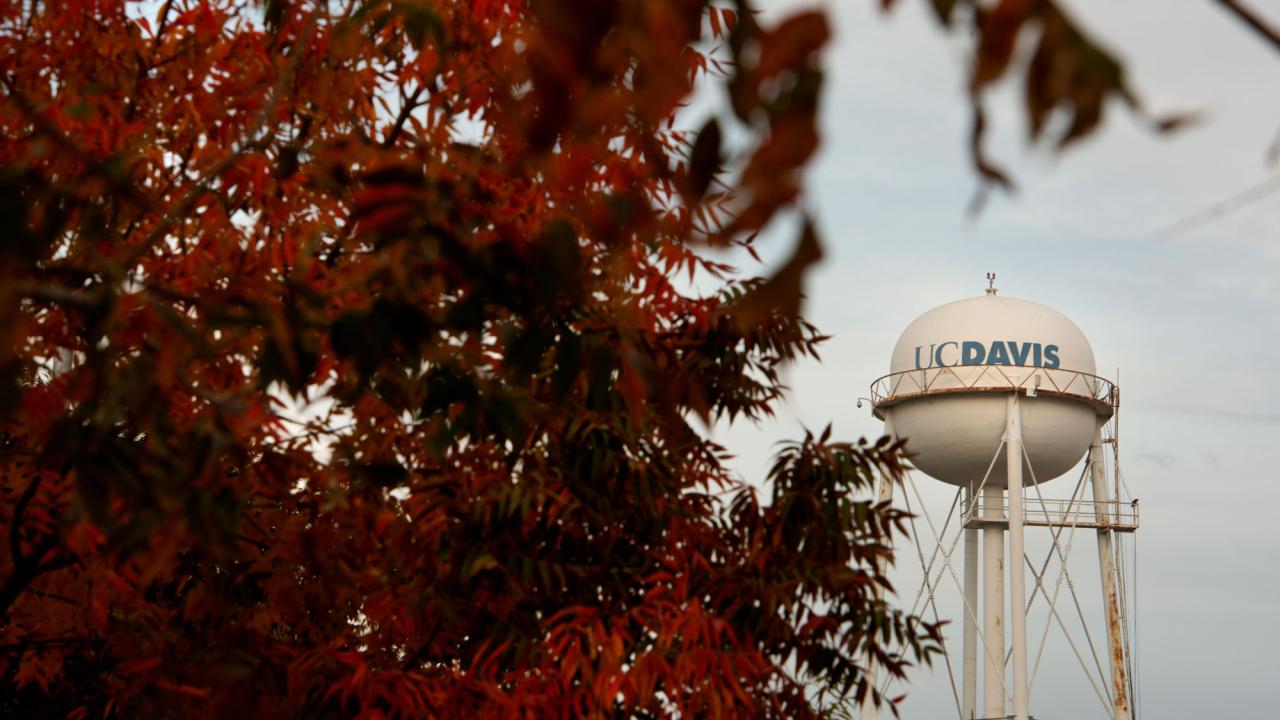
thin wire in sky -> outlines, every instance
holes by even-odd
[[[1264,199],[1280,189],[1280,174],[1276,174],[1202,210],[1159,228],[1152,234],[1157,242],[1164,242],[1224,218]]]

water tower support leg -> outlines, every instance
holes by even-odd
[[[1004,531],[1000,525],[993,523],[982,528],[983,619],[984,641],[986,662],[983,674],[984,694],[984,718],[1005,718],[1005,676],[1003,663],[1005,643],[1004,624]],[[983,489],[984,517],[998,522],[1003,520],[1003,490],[998,486],[988,483]]]
[[[1010,392],[1007,403],[1006,450],[1009,505],[1009,565],[1012,644],[1013,708],[1015,720],[1028,720],[1027,654],[1026,643],[1026,604],[1024,556],[1023,491],[1022,475],[1023,463],[1022,434],[1020,412],[1020,395]]]
[[[1103,596],[1107,619],[1113,707],[1114,720],[1130,720],[1130,715],[1119,608],[1118,592],[1112,544],[1112,530],[1101,526],[1097,532],[1099,557]],[[1107,503],[1110,499],[1106,482],[1103,459],[1101,427],[1095,434],[1089,456],[1091,481],[1095,504],[1095,517],[1101,525],[1110,517]]]
[[[976,718],[977,696],[977,624],[974,613],[978,612],[978,528],[964,528],[964,539],[963,589],[966,611],[963,617],[962,716],[964,720],[972,720]],[[965,490],[965,503],[964,510],[966,514],[972,509],[974,502],[974,489],[972,485]]]

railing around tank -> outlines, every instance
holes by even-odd
[[[917,397],[950,393],[997,392],[1021,392],[1030,397],[1042,395],[1080,400],[1094,405],[1102,414],[1111,415],[1119,404],[1118,387],[1108,380],[1090,373],[1068,369],[1002,365],[956,365],[898,372],[881,377],[872,384],[870,398],[879,417],[881,408]]]
[[[1138,501],[1102,501],[1079,499],[1072,500],[1025,497],[1023,504],[1024,524],[1030,526],[1065,527],[1108,529],[1120,532],[1133,532],[1139,527]],[[1002,498],[998,507],[990,507],[983,496],[977,495],[967,511],[962,510],[962,520],[965,527],[974,528],[990,525],[1006,526],[1009,506],[1007,496]]]

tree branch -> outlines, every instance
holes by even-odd
[[[28,484],[16,502],[11,523],[9,535],[9,541],[12,561],[16,572],[18,567],[27,561],[21,552],[21,525],[26,508],[34,497],[41,480],[41,476],[38,471],[35,476]]]
[[[9,542],[12,558],[12,571],[0,587],[0,626],[4,626],[4,619],[13,604],[30,583],[42,574],[64,568],[77,562],[78,558],[73,555],[64,555],[42,562],[43,556],[61,543],[56,535],[46,536],[35,545],[29,554],[21,553],[21,525],[26,509],[37,493],[42,477],[38,472],[16,501],[9,533]]]
[[[1280,51],[1280,31],[1268,24],[1260,15],[1237,0],[1217,0],[1218,4],[1238,18],[1271,43],[1276,50]]]
[[[0,626],[4,625],[9,611],[18,598],[31,582],[42,574],[69,566],[77,560],[72,556],[66,556],[41,564],[38,559],[58,545],[56,537],[51,536],[46,538],[35,548],[32,554],[15,559],[13,571],[0,587]]]
[[[399,113],[385,137],[381,147],[386,148],[392,147],[403,131],[404,125],[413,111],[422,106],[417,102],[426,86],[420,84],[410,95],[401,97],[403,104]]]

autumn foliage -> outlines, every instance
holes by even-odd
[[[1014,180],[1002,165],[990,157],[987,146],[989,127],[988,92],[1003,81],[1020,83],[1024,120],[1029,142],[1047,144],[1060,151],[1070,147],[1099,130],[1108,106],[1120,103],[1152,130],[1161,134],[1178,130],[1197,121],[1195,113],[1151,115],[1130,83],[1120,58],[1073,19],[1061,0],[925,0],[937,21],[947,31],[965,38],[970,46],[971,61],[967,70],[967,87],[972,115],[969,154],[981,184],[972,210],[980,209],[991,189],[1015,190]],[[1216,0],[1219,4],[1252,16],[1232,0]],[[887,11],[902,3],[898,0],[879,0]]]
[[[779,370],[823,339],[798,313],[803,271],[820,253],[810,226],[772,277],[751,279],[707,258],[709,247],[745,248],[802,194],[802,168],[815,151],[824,16],[805,12],[762,27],[748,8],[689,0],[304,2],[220,0],[5,2],[0,9],[0,501],[0,715],[28,717],[809,717],[841,707],[865,691],[868,658],[895,674],[936,647],[937,630],[897,611],[879,595],[902,513],[871,501],[873,484],[902,472],[898,446],[838,443],[821,433],[782,448],[761,492],[731,474],[706,425],[723,419],[767,419],[784,389]],[[693,133],[674,120],[698,82],[724,87],[732,110]]]

